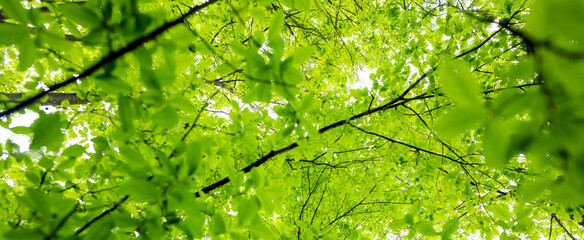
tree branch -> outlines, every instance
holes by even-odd
[[[78,235],[80,234],[90,226],[102,218],[106,216],[110,213],[115,210],[124,202],[129,198],[129,195],[126,195],[123,199],[118,202],[111,208],[103,212],[103,213],[98,216],[94,218],[83,226],[83,227],[76,231],[76,235]]]
[[[322,134],[328,131],[348,123],[351,121],[359,119],[372,114],[394,108],[404,104],[411,101],[418,99],[418,98],[405,99],[405,96],[425,78],[429,73],[428,71],[421,76],[413,83],[399,96],[393,100],[379,107],[362,112],[351,117],[347,120],[342,120],[329,125],[319,129],[319,134]],[[283,153],[287,152],[296,148],[300,145],[295,142],[283,148],[273,151],[275,150],[270,151],[267,155],[262,156],[261,158],[250,164],[241,170],[245,173],[249,172],[253,167],[257,167],[265,163],[270,159]],[[224,178],[201,189],[201,193],[202,192],[206,194],[230,182],[230,180],[228,177],[224,177]],[[199,191],[195,193],[195,197],[200,197]],[[435,71],[436,67],[434,67],[432,71]]]
[[[53,230],[52,232],[43,239],[48,240],[54,237],[59,230],[64,226],[66,222],[75,212],[77,210],[78,204],[73,207],[73,209],[69,212],[68,212]]]
[[[38,101],[43,97],[55,91],[87,77],[126,54],[132,51],[145,43],[153,40],[167,30],[183,22],[191,15],[220,0],[210,0],[193,8],[189,11],[173,21],[164,24],[148,34],[132,42],[122,49],[112,52],[101,60],[80,74],[81,75],[74,76],[63,82],[58,83],[15,106],[0,113],[0,118],[2,118],[12,114]]]
[[[63,100],[68,100],[70,104],[76,105],[79,104],[86,104],[90,102],[85,99],[81,99],[74,93],[51,93],[47,94],[48,98],[46,101],[42,102],[39,100],[30,103],[40,103],[41,106],[48,106],[46,105],[55,106],[60,106]],[[24,93],[0,93],[0,94],[5,96],[9,99],[6,101],[0,101],[0,103],[23,103],[27,100],[21,100]]]
[[[568,235],[572,240],[576,240],[576,239],[567,229],[561,222],[557,217],[555,213],[552,213],[552,218],[555,219],[556,222],[562,227],[566,234],[568,234]]]
[[[382,138],[388,141],[402,145],[413,149],[420,152],[424,152],[433,155],[445,158],[457,163],[464,165],[480,165],[477,163],[469,163],[460,161],[446,155],[441,154],[437,153],[424,149],[415,146],[402,142],[389,138],[380,134],[368,131],[361,128],[352,124],[350,124],[350,126],[357,129],[362,132]]]

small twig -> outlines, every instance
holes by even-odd
[[[53,230],[52,232],[43,239],[48,240],[54,237],[59,230],[64,226],[66,221],[75,213],[79,204],[76,204],[70,212],[68,212]]]
[[[195,119],[191,125],[191,126],[183,136],[180,141],[184,141],[189,133],[191,132],[196,125],[201,115],[201,114],[206,108],[209,104],[210,100],[216,96],[219,92],[219,90],[217,90],[208,98],[204,105],[199,111]],[[173,153],[169,158],[171,158],[174,153],[174,150]]]
[[[111,208],[105,211],[101,214],[98,216],[94,218],[83,226],[83,227],[76,231],[76,235],[78,235],[80,234],[90,226],[102,218],[106,216],[111,212],[115,210],[124,202],[129,198],[129,195],[126,195],[123,199],[118,202]]]
[[[550,228],[548,240],[551,240],[552,230],[553,223],[554,213],[551,214],[550,223]]]
[[[552,213],[552,218],[555,219],[558,224],[562,227],[565,232],[572,240],[576,240],[576,239],[568,230],[561,222],[557,217],[555,213]],[[551,233],[551,230],[550,231]]]

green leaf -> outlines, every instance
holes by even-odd
[[[40,183],[41,179],[38,169],[34,168],[30,168],[25,171],[25,175],[26,179],[30,181],[33,185],[37,185]]]
[[[118,115],[122,126],[123,132],[127,133],[133,130],[133,117],[130,98],[120,95],[118,98]]]
[[[478,123],[485,118],[486,113],[479,108],[455,108],[448,111],[445,115],[441,116],[435,124],[434,129],[442,136],[448,137],[452,137],[458,135],[466,130],[477,126]]]
[[[426,236],[437,236],[439,235],[438,231],[437,233],[433,227],[433,224],[426,220],[421,220],[417,225],[416,227],[417,231]]]
[[[409,224],[410,225],[414,225],[414,218],[412,214],[409,213],[405,215],[404,218],[405,223]]]
[[[28,134],[33,132],[33,130],[29,127],[21,126],[18,126],[10,128],[11,131],[16,134]]]
[[[531,202],[535,200],[547,190],[552,182],[552,180],[540,177],[539,177],[532,181],[526,182],[523,184],[519,186],[518,195],[523,201],[527,202]]]
[[[23,39],[27,38],[28,36],[28,30],[25,26],[5,23],[0,23],[0,32],[3,36],[0,39],[0,44],[5,45],[10,45],[18,43]],[[5,1],[12,2],[12,0],[3,0]]]
[[[263,187],[263,177],[259,169],[257,168],[252,168],[251,173],[251,180],[253,184],[254,187],[257,188]]]
[[[171,128],[176,127],[179,121],[179,116],[176,109],[172,108],[174,107],[167,106],[159,111],[152,115],[152,120],[161,127],[164,128]]]
[[[239,69],[236,68],[240,67],[238,65],[232,62],[227,62],[220,64],[217,68],[217,70],[216,70],[218,74],[223,75],[231,73]]]
[[[455,233],[458,230],[459,226],[459,220],[458,218],[454,218],[450,220],[443,225],[441,233],[440,232],[441,239],[450,239],[450,238],[454,232]]]
[[[185,166],[188,168],[188,172],[187,172],[189,176],[193,174],[199,167],[202,160],[202,152],[201,143],[197,142],[194,142],[189,145],[188,146],[186,159],[185,160],[187,165]]]
[[[489,206],[485,206],[486,209],[491,212],[491,213],[495,219],[505,221],[510,220],[513,216],[513,215],[510,211],[508,206],[506,205],[491,205]]]
[[[9,231],[4,233],[3,237],[7,239],[22,240],[20,239],[39,240],[46,238],[37,230],[35,229],[31,229],[20,228],[16,229],[13,229]]]
[[[485,162],[490,166],[497,169],[501,169],[505,167],[509,160],[508,151],[510,143],[510,138],[509,137],[510,133],[513,129],[507,126],[507,124],[499,122],[501,123],[492,123],[486,126],[483,139],[483,154],[485,157]]]
[[[101,136],[98,136],[90,140],[94,143],[94,148],[97,154],[98,153],[99,153],[107,151],[110,147],[108,141],[105,137]]]
[[[77,144],[68,147],[64,150],[63,151],[61,155],[66,156],[73,157],[71,158],[76,158],[84,154],[86,151],[85,147]]]
[[[150,181],[139,179],[131,179],[119,186],[119,190],[121,193],[126,194],[132,196],[132,199],[140,201],[156,202],[160,197],[160,192],[159,188]]]
[[[25,71],[30,67],[32,66],[36,58],[36,45],[33,40],[30,37],[26,36],[22,38],[18,44],[19,54],[19,64],[17,69],[20,71]]]
[[[259,205],[259,201],[255,198],[248,199],[244,198],[240,198],[238,201],[238,211],[237,215],[239,224],[241,225],[245,225],[249,224],[251,220],[255,217],[256,217],[260,207]]]
[[[295,0],[295,7],[302,11],[310,11],[312,5],[312,1],[310,0]]]
[[[283,54],[284,48],[284,43],[281,36],[280,36],[282,24],[283,24],[285,15],[282,11],[278,11],[272,20],[271,26],[270,26],[268,34],[268,46],[272,48],[273,53],[273,57],[271,57],[272,61],[279,61]]]
[[[212,219],[210,223],[210,226],[212,234],[217,235],[222,234],[226,232],[226,229],[225,224],[222,217],[218,214],[214,214]]]
[[[543,40],[553,39],[553,41],[563,45],[571,45],[575,42],[581,43],[584,39],[583,26],[577,23],[584,21],[584,3],[580,1],[562,0],[556,1],[535,1],[532,12],[529,16],[527,23],[527,29],[537,38]]]
[[[264,239],[275,239],[277,236],[264,222],[262,219],[257,216],[252,220],[254,221],[250,224],[249,228],[253,233],[257,234],[259,238]]]
[[[216,51],[212,46],[206,43],[200,42],[199,42],[195,44],[193,50],[202,54],[203,55],[213,55]]]
[[[456,106],[466,109],[471,109],[482,108],[482,103],[476,77],[470,74],[470,68],[459,60],[447,60],[438,67],[437,74],[443,87],[443,92],[455,102]]]
[[[33,133],[34,133],[30,148],[37,150],[44,146],[48,150],[56,152],[61,146],[64,139],[64,136],[60,129],[61,125],[60,114],[58,113],[55,113],[47,115],[43,115],[36,120],[33,124]]]
[[[105,91],[114,95],[127,95],[132,92],[132,87],[127,83],[123,80],[117,77],[110,75],[100,75],[95,78],[96,80],[95,82],[97,86]]]
[[[77,3],[67,3],[60,6],[62,13],[69,19],[78,23],[87,28],[92,29],[96,27],[101,25],[101,18],[97,14],[97,13],[85,6],[81,4]]]
[[[20,1],[16,0],[1,0],[2,11],[10,18],[14,19],[20,22],[21,23],[25,24],[29,23],[29,21],[27,11],[22,5]]]
[[[43,167],[46,170],[50,170],[52,169],[54,165],[54,161],[46,157],[44,157],[39,160],[39,166]]]
[[[300,47],[295,50],[291,57],[292,57],[293,63],[294,65],[298,65],[302,64],[308,60],[313,55],[316,50],[316,47],[312,46],[303,46],[305,47]]]

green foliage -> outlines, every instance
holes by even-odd
[[[584,147],[584,6],[580,0],[472,1],[397,1],[213,0],[207,1],[159,0],[18,1],[0,0],[0,208],[0,239],[402,239],[498,239],[582,238],[584,207]]]

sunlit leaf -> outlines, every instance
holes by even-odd
[[[418,223],[416,229],[422,234],[426,236],[437,236],[439,235],[438,231],[437,233],[433,227],[433,224],[425,220],[423,220]]]
[[[450,220],[443,225],[440,235],[442,239],[450,239],[451,235],[456,232],[459,227],[459,219],[457,218],[453,218],[455,219]]]
[[[59,113],[55,113],[42,116],[38,119],[37,119],[33,125],[33,137],[30,146],[31,149],[39,149],[44,146],[48,150],[52,151],[56,151],[60,148],[62,144],[64,139],[64,135],[61,131],[61,122]]]
[[[88,28],[93,28],[101,24],[101,20],[99,16],[95,12],[89,8],[81,4],[75,3],[67,3],[69,4],[64,4],[60,6],[62,13],[68,18]]]
[[[9,17],[14,19],[20,22],[20,23],[27,24],[29,21],[27,12],[23,6],[22,5],[20,1],[7,0],[3,0],[1,1],[0,1],[2,8],[3,12]]]

